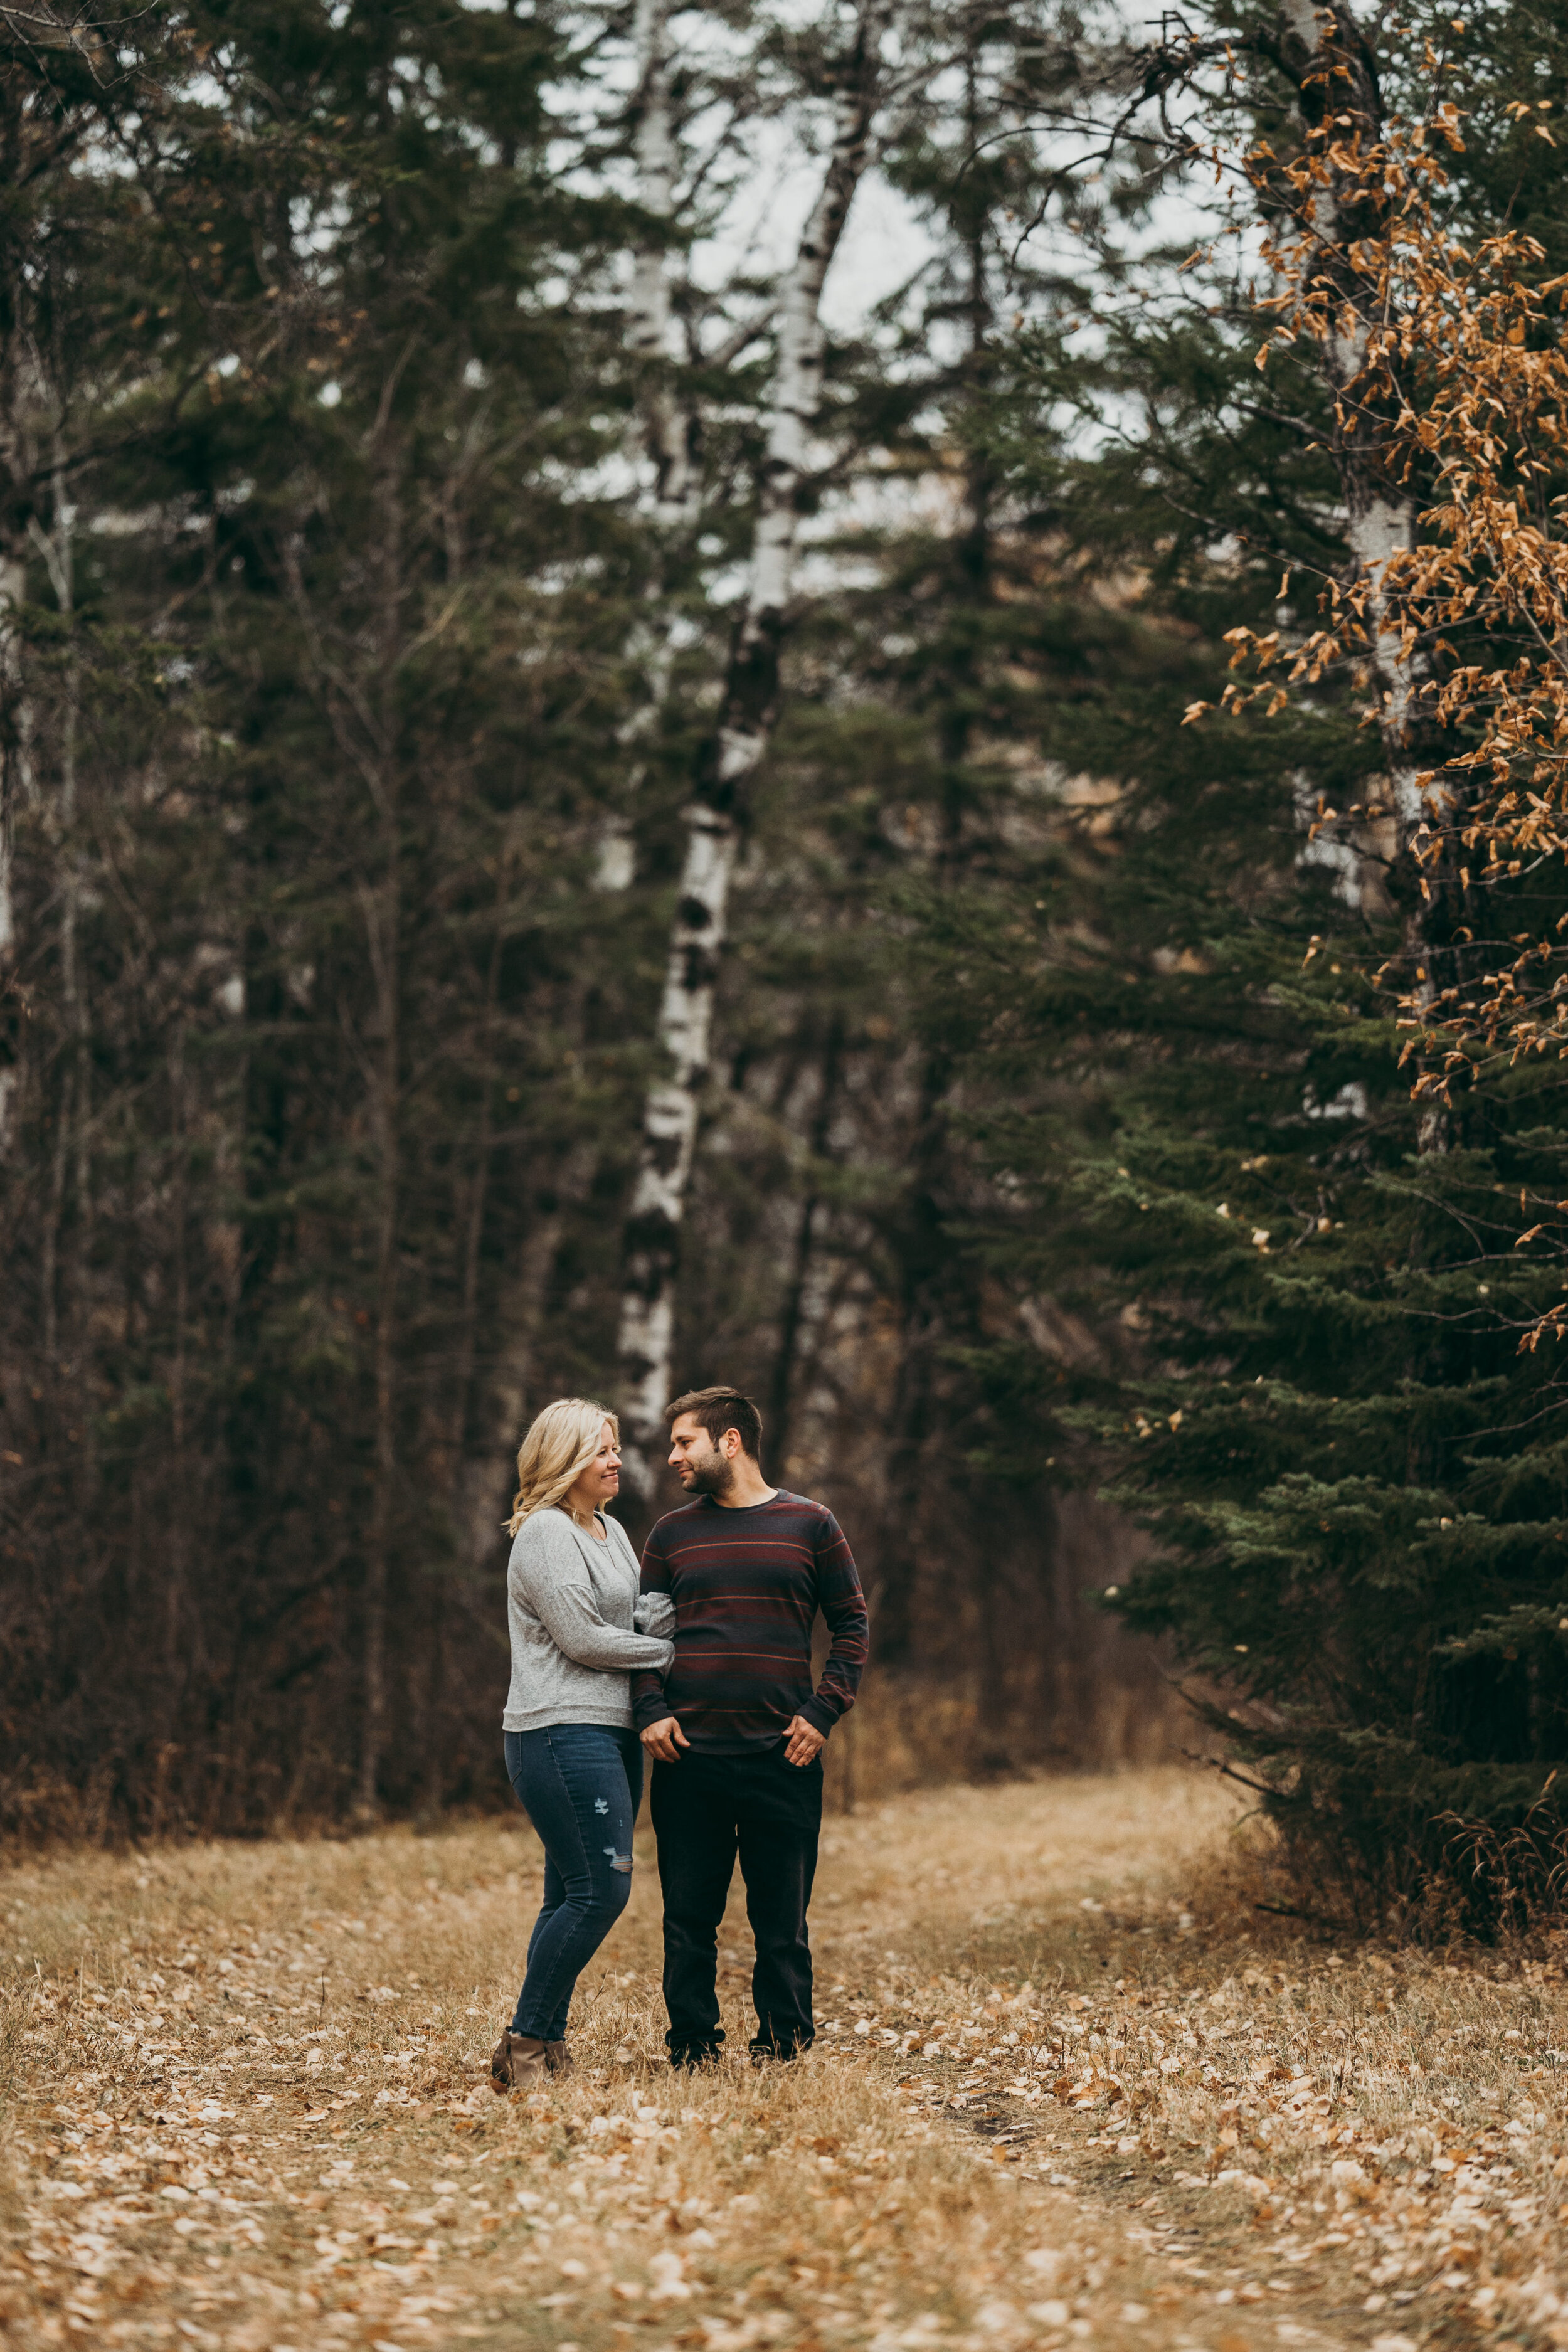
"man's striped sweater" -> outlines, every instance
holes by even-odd
[[[848,1544],[831,1512],[816,1502],[780,1489],[768,1503],[728,1509],[706,1495],[668,1514],[652,1528],[642,1556],[642,1591],[668,1594],[675,1607],[674,1659],[665,1676],[644,1671],[632,1675],[633,1718],[639,1729],[673,1713],[693,1748],[717,1754],[750,1752],[780,1740],[797,1713],[826,1735],[855,1698],[867,1654],[868,1613]],[[832,1640],[820,1684],[811,1688],[813,1621],[820,1608]]]

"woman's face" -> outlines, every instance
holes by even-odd
[[[591,1511],[602,1507],[618,1494],[621,1470],[620,1458],[610,1424],[607,1420],[602,1426],[599,1448],[594,1460],[574,1482],[572,1494],[579,1507]]]

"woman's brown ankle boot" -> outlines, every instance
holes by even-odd
[[[548,2069],[546,2044],[539,2038],[515,2032],[508,2029],[501,2035],[490,2060],[490,2079],[492,2090],[501,2095],[529,2081],[542,2078]]]

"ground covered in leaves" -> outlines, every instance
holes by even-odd
[[[332,1843],[173,1849],[132,1858],[75,1853],[16,1862],[4,1871],[0,2321],[17,2343],[397,2351],[501,2342],[547,2352],[997,2351],[1091,2344],[1176,2352],[1568,2343],[1568,2023],[1561,1969],[1548,1958],[1370,1952],[1253,1911],[1254,1867],[1235,1853],[1234,1808],[1215,1780],[1174,1771],[910,1796],[828,1825],[814,1915],[822,2040],[797,2067],[676,2077],[660,2063],[657,1879],[642,1837],[633,1904],[580,1991],[576,2078],[555,2094],[493,2099],[483,2069],[510,2003],[536,1895],[538,1849],[521,1821]],[[747,1937],[738,1895],[721,1943],[730,2035],[744,2052]]]

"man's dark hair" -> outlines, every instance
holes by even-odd
[[[725,1431],[733,1427],[740,1436],[744,1453],[755,1461],[760,1458],[762,1417],[752,1402],[733,1387],[720,1385],[688,1392],[666,1404],[663,1416],[668,1428],[677,1418],[689,1414],[696,1418],[716,1446]]]

